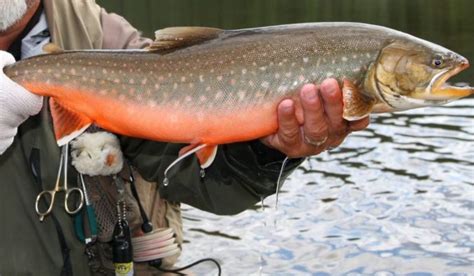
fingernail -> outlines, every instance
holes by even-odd
[[[286,111],[291,111],[293,108],[293,102],[291,100],[287,99],[285,100],[283,100],[280,105],[283,110]]]
[[[334,94],[336,91],[336,86],[332,83],[328,81],[325,81],[322,85],[322,90],[327,94]]]
[[[317,96],[316,91],[313,89],[304,89],[302,92],[304,98],[311,101],[315,100]]]

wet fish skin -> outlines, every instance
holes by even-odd
[[[460,60],[451,64],[450,72],[461,66],[465,59],[446,49],[403,33],[383,27],[354,23],[311,23],[238,30],[218,31],[214,38],[180,48],[167,48],[163,54],[144,51],[75,51],[46,55],[20,61],[5,69],[7,75],[34,93],[52,97],[58,106],[86,118],[104,128],[125,135],[161,141],[213,145],[255,139],[275,132],[278,127],[276,113],[278,103],[285,98],[293,98],[296,102],[297,110],[301,110],[296,92],[306,83],[318,83],[329,77],[334,77],[346,85],[345,94],[358,96],[345,98],[346,119],[366,116],[375,106],[377,110],[389,111],[416,107],[423,104],[423,99],[418,99],[418,105],[407,104],[411,93],[399,88],[398,84],[412,75],[406,72],[418,72],[417,93],[430,93],[427,88],[432,82],[436,71],[424,72],[426,65],[416,61],[400,69],[392,53],[388,54],[381,60],[386,64],[378,64],[384,50],[395,42],[407,53],[417,51],[423,56],[431,56],[438,53]],[[378,77],[383,79],[392,90],[381,87]],[[387,100],[387,94],[395,99]],[[433,100],[426,105],[437,103]]]

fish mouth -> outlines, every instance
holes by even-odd
[[[415,98],[426,100],[435,101],[450,101],[465,97],[474,94],[474,87],[464,86],[453,86],[446,83],[449,79],[469,67],[469,63],[467,59],[463,58],[458,66],[448,70],[443,71],[437,74],[430,83],[423,93],[415,94]]]

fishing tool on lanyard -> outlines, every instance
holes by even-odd
[[[76,187],[72,188],[68,188],[68,177],[67,173],[68,167],[69,144],[67,144],[61,148],[60,161],[56,181],[55,186],[53,190],[44,190],[38,194],[36,199],[35,206],[36,212],[39,216],[39,220],[43,221],[46,216],[52,212],[57,192],[65,192],[64,207],[67,213],[72,215],[78,213],[81,209],[84,203],[84,194],[81,189]],[[71,210],[69,205],[69,201],[73,200],[71,195],[74,193],[80,197],[78,203],[75,208]],[[50,201],[47,211],[41,211],[39,206],[42,201],[46,202]],[[63,172],[63,186],[60,185],[61,172]]]

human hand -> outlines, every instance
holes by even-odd
[[[4,66],[14,63],[15,61],[14,57],[9,53],[4,51],[0,51],[0,154],[2,154],[13,142],[14,137],[17,132],[18,126],[26,120],[29,116],[37,114],[41,110],[43,102],[42,97],[33,94],[14,82],[5,75],[3,71]]]
[[[369,119],[365,118],[355,121],[348,122],[342,117],[343,109],[342,93],[336,80],[334,79],[327,79],[319,85],[309,84],[303,86],[300,92],[299,102],[288,99],[283,100],[278,107],[278,123],[279,127],[277,133],[268,136],[261,139],[261,142],[267,146],[278,150],[291,158],[305,157],[318,154],[327,149],[339,146],[350,132],[361,130],[367,127],[369,123]]]

